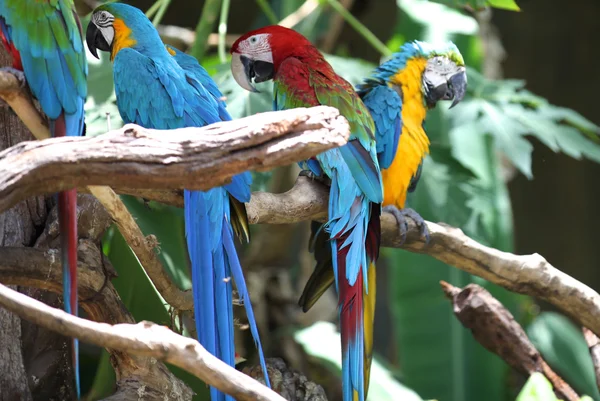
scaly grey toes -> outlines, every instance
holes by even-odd
[[[400,245],[404,244],[406,240],[408,231],[408,223],[405,216],[400,209],[392,205],[388,205],[383,207],[382,211],[387,212],[393,215],[396,220],[398,224],[398,229],[400,237]]]
[[[413,209],[409,208],[405,208],[401,211],[406,217],[410,217],[416,224],[420,231],[420,236],[424,238],[426,244],[429,244],[430,238],[430,234],[426,223],[424,219]]]
[[[399,209],[392,205],[388,205],[390,206],[386,206],[381,210],[391,213],[395,217],[398,222],[400,229],[399,229],[401,237],[401,245],[405,242],[408,229],[408,223],[407,218],[411,218],[415,223],[419,229],[420,236],[425,239],[425,243],[429,245],[430,239],[430,233],[428,229],[427,225],[424,219],[413,209],[409,208]]]

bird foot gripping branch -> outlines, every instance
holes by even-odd
[[[430,234],[425,221],[414,209],[408,208],[399,209],[393,205],[390,205],[383,207],[382,211],[392,214],[395,218],[398,224],[400,239],[400,243],[403,244],[406,240],[408,232],[408,224],[407,217],[413,220],[419,229],[420,236],[425,239],[425,243],[429,245],[430,238]]]

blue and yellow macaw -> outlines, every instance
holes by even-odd
[[[87,62],[83,45],[83,35],[81,25],[75,9],[73,0],[0,0],[0,35],[4,46],[13,58],[13,66],[11,70],[22,82],[26,81],[32,93],[40,103],[42,110],[49,119],[51,135],[55,137],[70,136],[82,136],[84,129],[84,105],[87,94]],[[61,238],[63,278],[63,289],[64,307],[66,312],[76,315],[78,310],[77,301],[77,201],[76,190],[72,189],[58,194],[59,225]],[[77,396],[80,397],[78,345],[77,339],[73,339],[73,359]]]
[[[415,41],[406,44],[386,62],[376,68],[372,76],[356,89],[375,122],[376,134],[377,156],[381,169],[384,191],[383,210],[392,213],[398,221],[401,236],[405,239],[407,228],[406,216],[412,218],[419,225],[422,234],[427,238],[428,234],[424,220],[413,210],[405,207],[407,193],[414,191],[420,176],[423,160],[429,150],[429,140],[423,127],[428,108],[432,108],[441,100],[453,100],[452,107],[459,103],[465,95],[467,80],[464,61],[457,47],[450,42],[438,47],[424,42]],[[305,312],[309,310],[320,297],[334,282],[331,253],[327,245],[327,239],[323,233],[321,223],[313,222],[312,227],[313,236],[312,240],[317,266],[308,281],[299,302]],[[372,330],[373,321],[365,322],[366,330]]]
[[[319,51],[305,37],[290,29],[279,26],[270,26],[246,33],[232,45],[232,72],[239,85],[250,91],[256,91],[251,82],[274,81],[274,108],[278,110],[323,105],[335,106],[349,122],[351,133],[349,142],[345,146],[327,151],[300,165],[314,175],[331,180],[327,223],[323,231],[328,242],[337,290],[342,344],[342,370],[343,400],[348,401],[364,401],[368,387],[372,342],[372,325],[375,295],[375,262],[379,254],[380,236],[380,214],[383,197],[381,175],[377,160],[374,123],[365,106],[350,84],[337,74]]]
[[[216,85],[194,58],[162,43],[157,31],[145,15],[137,8],[125,4],[113,3],[100,6],[94,10],[85,37],[91,53],[97,57],[97,50],[108,51],[114,66],[114,76],[117,105],[123,121],[155,129],[173,129],[185,127],[198,127],[231,119]],[[251,175],[247,172],[234,177],[229,185],[204,191],[184,191],[184,211],[187,243],[192,265],[192,286],[198,341],[210,352],[231,366],[235,365],[233,310],[231,276],[235,280],[238,292],[245,305],[251,331],[257,346],[266,382],[269,383],[262,348],[242,270],[234,244],[234,227],[237,234],[248,238],[248,224],[243,203],[250,200]],[[232,398],[211,387],[211,400],[232,400]]]

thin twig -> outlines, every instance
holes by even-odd
[[[167,328],[150,322],[143,322],[136,324],[123,324],[111,325],[104,323],[97,323],[70,315],[58,309],[53,308],[0,284],[0,305],[23,318],[41,326],[65,335],[78,338],[83,341],[107,348],[142,356],[150,356],[182,368],[212,386],[235,397],[239,400],[284,401],[282,397],[248,376],[229,366],[208,352],[195,340],[178,335]]]

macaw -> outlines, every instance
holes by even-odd
[[[421,229],[421,233],[428,241],[428,234],[424,220],[418,213],[405,207],[407,193],[415,190],[422,170],[422,162],[429,150],[429,141],[424,128],[427,110],[433,108],[441,100],[453,100],[451,108],[458,104],[466,93],[467,79],[464,60],[458,48],[451,42],[436,46],[425,42],[415,41],[403,45],[390,59],[375,69],[372,75],[356,88],[374,120],[376,128],[377,152],[381,169],[384,189],[383,210],[392,213],[398,222],[401,237],[405,239],[407,228],[406,216],[412,218]],[[306,285],[299,302],[305,312],[309,310],[320,297],[334,283],[334,276],[331,267],[331,258],[319,223],[312,222],[312,239],[317,265]]]
[[[12,55],[13,63],[11,70],[23,83],[26,81],[32,93],[38,100],[42,110],[49,119],[50,131],[53,137],[70,136],[82,136],[84,129],[84,105],[87,94],[87,61],[83,45],[83,36],[81,24],[76,12],[73,0],[0,0],[0,37],[5,48]],[[58,194],[58,208],[61,243],[61,255],[63,274],[63,294],[65,311],[76,316],[78,311],[77,300],[77,198],[75,188]],[[77,339],[73,339],[72,355],[77,396],[80,397],[78,345]]]
[[[324,152],[300,164],[310,174],[331,181],[328,211],[328,221],[324,228],[333,256],[332,263],[337,291],[342,343],[342,380],[344,401],[364,401],[368,387],[372,345],[372,329],[375,289],[375,263],[379,252],[381,203],[383,199],[382,181],[376,153],[375,126],[370,114],[350,83],[337,75],[321,53],[305,37],[290,29],[279,26],[270,26],[246,33],[233,44],[231,70],[238,84],[249,91],[257,91],[252,82],[274,81],[274,108],[278,110],[323,105],[335,106],[349,122],[351,133],[349,142],[344,146]]]
[[[99,6],[94,10],[86,34],[86,42],[91,53],[98,58],[97,50],[108,51],[112,62],[118,110],[124,122],[155,129],[173,129],[185,127],[200,127],[217,122],[231,120],[217,86],[195,58],[163,44],[155,28],[141,10],[125,4],[112,3]],[[238,235],[249,237],[248,224],[243,203],[250,200],[251,175],[247,172],[233,177],[230,184],[205,191],[184,190],[184,212],[187,244],[192,266],[192,288],[198,340],[210,352],[231,366],[235,364],[233,306],[231,276],[235,280],[239,296],[244,302],[251,332],[254,338],[267,385],[269,381],[257,327],[241,267],[234,244],[232,226]],[[233,398],[211,387],[211,400],[233,400]]]

